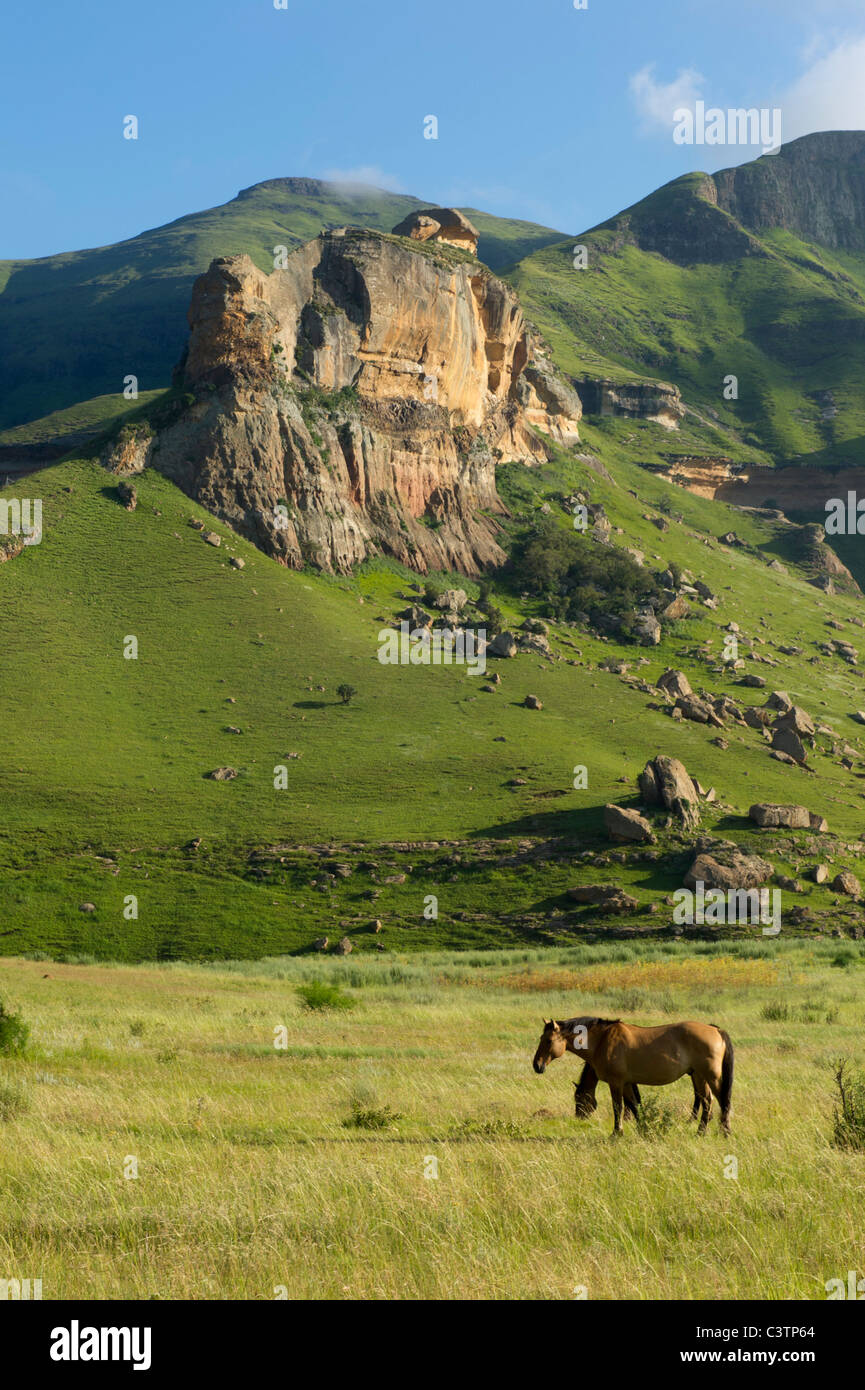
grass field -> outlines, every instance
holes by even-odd
[[[564,950],[332,960],[280,959],[213,966],[123,966],[0,961],[0,995],[32,1025],[24,1056],[0,1059],[0,1278],[43,1279],[43,1298],[274,1299],[284,1288],[289,1298],[573,1299],[581,1288],[589,1299],[822,1299],[826,1281],[865,1267],[862,1218],[865,1154],[833,1148],[833,1066],[840,1056],[862,1067],[865,953],[858,943],[747,942],[661,948],[621,944]],[[732,1137],[719,1135],[716,1112],[703,1139],[686,1122],[692,1093],[688,1080],[649,1094],[674,1124],[612,1140],[609,1095],[601,1086],[596,1116],[578,1123],[571,1112],[576,1060],[568,1056],[538,1078],[530,1066],[544,1014],[565,1017],[583,1010],[645,1023],[696,1017],[727,1027],[737,1048]],[[351,1008],[309,1009],[296,989],[315,980],[338,987]]]

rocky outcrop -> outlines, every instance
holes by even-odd
[[[811,828],[811,815],[806,807],[794,804],[780,804],[758,803],[751,806],[748,813],[750,819],[761,827]]]
[[[393,234],[421,241],[434,241],[458,247],[476,255],[479,236],[478,231],[464,214],[453,208],[431,208],[411,213],[392,229]]]
[[[770,879],[774,872],[773,866],[767,861],[739,850],[736,846],[722,844],[709,851],[703,850],[696,855],[685,876],[684,886],[693,889],[701,882],[707,888],[733,889],[740,888],[756,888]]]
[[[497,461],[542,462],[550,452],[542,433],[566,445],[578,438],[579,399],[551,368],[539,341],[530,331],[513,291],[484,268],[433,242],[415,242],[360,229],[336,229],[288,255],[285,268],[264,275],[247,256],[216,260],[193,288],[188,352],[177,379],[195,402],[157,435],[152,462],[194,498],[280,561],[296,568],[308,563],[340,573],[379,550],[422,572],[431,567],[473,573],[502,563],[496,518],[505,511],[494,486]]]
[[[685,412],[678,387],[666,382],[638,382],[617,383],[605,378],[573,378],[573,382],[586,414],[643,419],[660,424],[670,429],[676,429]]]

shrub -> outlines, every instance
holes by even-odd
[[[341,683],[336,692],[343,704],[349,704],[351,700],[357,693],[356,688],[347,683]]]
[[[354,1007],[354,1001],[350,996],[343,994],[337,986],[320,981],[312,981],[311,983],[297,987],[297,993],[306,1008],[314,1010],[322,1010],[333,1009],[346,1010]]]
[[[841,1059],[837,1064],[835,1075],[837,1097],[834,1112],[833,1144],[839,1148],[865,1152],[865,1072],[850,1073],[848,1061]]]
[[[351,1100],[351,1112],[348,1118],[343,1121],[343,1127],[367,1130],[384,1130],[392,1127],[395,1122],[402,1118],[400,1112],[395,1111],[389,1105],[379,1106],[363,1106],[358,1100]]]
[[[9,1012],[2,1000],[0,1000],[0,1054],[9,1056],[21,1054],[25,1050],[29,1036],[29,1027],[23,1020],[20,1013]]]
[[[638,1132],[642,1138],[651,1140],[661,1138],[669,1132],[676,1120],[675,1114],[670,1106],[662,1102],[653,1094],[643,1093],[636,1122]]]
[[[776,1002],[767,1003],[763,1005],[761,1009],[761,1018],[770,1021],[787,1021],[790,1016],[789,1006],[784,1002]]]

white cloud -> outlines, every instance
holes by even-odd
[[[787,90],[780,102],[783,113],[784,139],[788,140],[815,131],[865,129],[865,37],[843,40],[829,53],[815,61]]]
[[[376,165],[364,165],[349,169],[327,169],[321,177],[340,186],[345,191],[351,191],[352,186],[360,184],[373,186],[380,189],[401,193],[406,191],[400,180],[395,176],[387,173]]]
[[[646,133],[662,130],[669,135],[674,125],[674,112],[680,108],[692,109],[701,92],[705,79],[696,69],[681,69],[672,82],[665,84],[654,80],[655,64],[649,64],[630,77],[629,86],[632,99],[641,118]]]

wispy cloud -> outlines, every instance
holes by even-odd
[[[642,123],[644,132],[648,134],[662,130],[669,136],[674,124],[674,112],[680,108],[692,108],[699,97],[706,78],[695,69],[681,69],[675,78],[669,83],[658,82],[655,77],[655,64],[649,64],[631,76],[629,83],[630,94]]]
[[[791,139],[813,131],[865,129],[865,37],[843,39],[828,53],[814,61],[786,92],[779,103],[783,110],[785,139]]]
[[[401,181],[395,176],[384,171],[376,165],[362,165],[354,168],[325,170],[322,176],[325,180],[338,184],[344,190],[350,191],[353,185],[364,184],[394,192],[402,193],[406,191]]]

